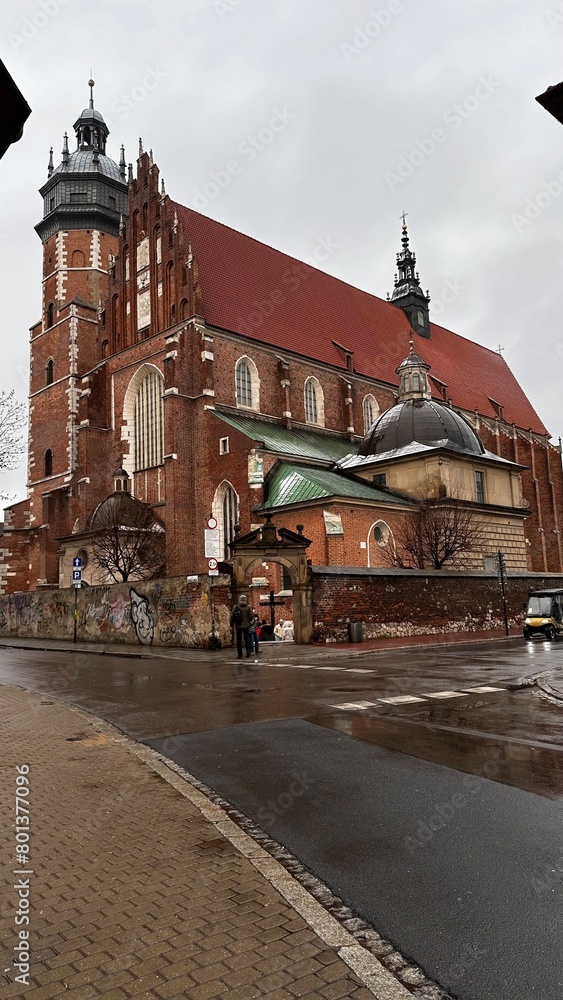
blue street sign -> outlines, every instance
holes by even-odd
[[[82,558],[80,557],[74,557],[72,563],[74,568],[76,568],[81,569],[82,565]]]
[[[77,569],[73,569],[72,577],[73,581],[81,581],[81,575],[82,577],[81,569],[79,568]]]

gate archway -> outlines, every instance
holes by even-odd
[[[312,612],[312,574],[307,562],[307,550],[312,542],[303,535],[303,525],[297,525],[297,533],[284,527],[279,528],[271,521],[271,515],[266,515],[266,524],[244,535],[240,535],[240,525],[235,525],[235,538],[230,544],[233,560],[232,595],[233,603],[237,603],[241,594],[247,591],[252,571],[257,566],[268,561],[280,564],[286,568],[291,578],[293,601],[294,638],[296,643],[305,644],[311,641],[313,629]]]

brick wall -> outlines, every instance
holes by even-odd
[[[502,627],[504,623],[501,593],[496,576],[479,573],[464,574],[441,571],[360,570],[313,567],[314,639],[321,641],[341,641],[347,638],[347,622],[364,622],[364,638],[440,633],[451,631],[477,631]],[[535,589],[563,587],[563,575],[539,576],[531,574],[515,574],[508,577],[507,595],[510,623],[515,626],[521,626],[528,594]]]

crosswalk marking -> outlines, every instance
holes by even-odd
[[[360,701],[358,702],[354,702],[332,705],[331,707],[338,709],[345,710],[361,710],[372,707],[376,707],[376,703],[368,701]]]
[[[432,692],[423,694],[423,697],[426,698],[447,699],[452,698],[464,697],[465,693],[458,691],[453,691],[445,690],[447,691]]]
[[[384,698],[379,698],[378,701],[382,703],[389,704],[407,704],[419,702],[424,702],[424,698],[422,697],[410,695],[402,695],[404,696],[399,696]]]
[[[474,687],[463,689],[465,692],[474,694],[477,693],[488,693],[501,692],[506,690],[505,688],[494,686],[478,686]]]

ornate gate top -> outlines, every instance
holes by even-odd
[[[240,525],[235,525],[235,538],[230,544],[233,558],[243,550],[253,549],[258,550],[266,549],[271,550],[279,550],[280,554],[290,552],[295,555],[300,550],[304,551],[311,545],[311,540],[306,538],[303,534],[303,525],[298,523],[296,532],[284,527],[279,528],[273,523],[271,514],[265,514],[266,524],[248,533],[241,535]]]

